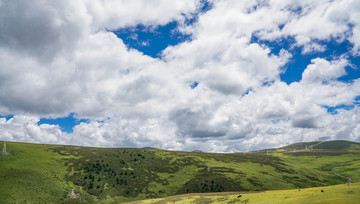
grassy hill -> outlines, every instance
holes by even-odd
[[[314,149],[325,150],[360,150],[360,143],[342,140],[337,140],[333,141],[323,141],[311,142],[307,142],[297,143],[280,148],[282,149],[286,149],[290,150],[297,149],[305,149],[306,147],[307,146],[310,150],[310,148]]]
[[[250,203],[263,204],[274,203],[293,204],[314,203],[339,204],[358,203],[360,200],[360,183],[354,183],[352,184],[344,184],[325,187],[316,187],[303,189],[285,190],[279,190],[259,192],[236,192],[216,193],[192,194],[178,195],[160,199],[152,199],[127,203],[130,204],[169,203],[177,204],[198,203],[211,203],[215,204],[232,203]]]
[[[3,203],[35,203],[55,202],[72,203],[86,202],[91,203],[98,202],[102,203],[125,202],[155,198],[161,198],[174,195],[190,193],[279,190],[292,189],[343,184],[351,177],[353,182],[360,182],[360,144],[346,141],[334,141],[330,142],[315,142],[312,150],[298,147],[294,153],[289,146],[269,151],[269,155],[264,151],[252,152],[244,155],[239,153],[227,154],[215,154],[199,152],[182,152],[148,149],[122,148],[101,148],[49,145],[31,144],[7,142],[8,156],[0,155],[0,197]],[[334,148],[338,142],[342,149]]]

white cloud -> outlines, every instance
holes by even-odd
[[[84,3],[88,12],[92,18],[92,29],[96,31],[98,29],[108,29],[113,30],[122,27],[132,26],[140,24],[157,26],[166,24],[171,21],[178,20],[184,20],[184,16],[190,16],[200,5],[200,0],[188,0],[173,2],[165,0],[154,0],[150,1],[146,0],[134,1],[129,0],[123,1],[109,0],[111,1],[86,0]]]
[[[314,1],[236,1],[226,0],[212,1],[212,9],[204,13],[199,13],[197,21],[190,25],[184,24],[184,19],[200,9],[200,1],[169,2],[164,0],[148,1],[72,1],[52,2],[39,0],[30,2],[10,1],[0,1],[0,115],[15,114],[13,119],[0,118],[0,131],[4,138],[17,141],[102,146],[130,146],[134,147],[153,146],[169,149],[186,150],[201,149],[207,151],[239,151],[279,146],[294,142],[318,140],[322,138],[359,140],[359,126],[358,105],[350,110],[339,109],[337,114],[330,114],[325,107],[345,105],[354,105],[355,98],[360,95],[360,79],[342,83],[338,78],[346,75],[346,68],[351,63],[344,57],[359,54],[359,4],[356,0]],[[180,31],[191,35],[191,41],[168,47],[162,54],[162,59],[154,59],[136,50],[127,48],[124,42],[109,30],[142,24],[154,27],[166,24],[175,20],[180,22]],[[280,74],[285,71],[285,64],[293,57],[292,50],[283,49],[275,55],[269,47],[253,40],[253,36],[276,43],[287,37],[295,38],[294,46],[301,46],[304,54],[324,51],[327,47],[322,42],[348,40],[351,44],[351,52],[328,58],[314,58],[303,73],[301,81],[288,84],[280,81]],[[77,117],[90,119],[90,123],[82,123],[74,127],[74,133],[63,133],[58,125],[36,124],[41,117],[61,117],[73,112],[77,113]],[[199,82],[198,86],[192,89],[188,83]]]
[[[67,135],[61,131],[58,125],[52,125],[46,124],[38,125],[39,118],[33,116],[17,115],[7,120],[4,118],[0,118],[0,130],[2,134],[2,139],[13,141],[25,142],[46,143],[57,144],[61,143],[65,143],[69,140],[66,139]]]
[[[84,6],[73,1],[64,1],[60,2],[50,1],[16,1],[3,1],[0,10],[0,46],[12,50],[29,55],[35,56],[43,60],[48,61],[52,59],[57,53],[65,54],[72,51],[78,40],[85,36],[89,29],[91,18],[86,11]]]
[[[360,43],[359,39],[360,21],[360,11],[359,13],[360,3],[356,0],[337,0],[331,1],[327,0],[311,1],[313,0],[298,1],[294,0],[290,1],[273,0],[265,5],[256,7],[257,9],[250,10],[252,15],[262,19],[256,19],[254,24],[261,25],[256,34],[258,38],[266,40],[275,40],[284,37],[290,37],[294,38],[296,42],[295,46],[301,46],[303,54],[315,52],[322,52],[326,50],[326,46],[319,43],[319,41],[334,41],[341,42],[348,39],[353,45],[353,54],[358,55]],[[271,14],[270,18],[265,14]],[[261,24],[266,23],[266,26]]]
[[[312,83],[321,81],[325,81],[334,80],[346,74],[345,67],[349,65],[349,64],[346,59],[335,60],[330,62],[324,59],[320,58],[310,60],[312,64],[308,65],[302,75],[302,81],[305,83]]]

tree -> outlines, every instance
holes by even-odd
[[[88,187],[88,189],[92,189],[93,187],[93,183],[91,181]]]

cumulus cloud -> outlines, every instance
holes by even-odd
[[[59,52],[66,53],[72,51],[74,46],[78,40],[84,37],[88,30],[88,27],[91,22],[91,17],[86,11],[83,5],[70,1],[57,2],[53,1],[19,1],[2,1],[0,8],[0,46],[21,53],[28,55],[32,55],[44,60],[50,60]]]
[[[65,143],[67,135],[61,131],[59,125],[52,125],[46,124],[38,125],[39,119],[38,117],[21,115],[17,115],[12,118],[8,119],[8,120],[4,118],[0,118],[0,130],[2,134],[2,139],[13,141],[25,142],[46,143],[57,144],[61,143]]]
[[[354,67],[348,58],[359,56],[360,5],[357,0],[285,1],[280,0],[260,1],[215,0],[210,2],[212,8],[206,12],[200,11],[203,1],[195,0],[172,2],[164,0],[124,1],[46,1],[40,0],[28,2],[15,1],[0,1],[0,115],[16,115],[10,119],[0,118],[0,130],[4,139],[18,141],[97,146],[111,146],[132,147],[153,146],[167,149],[188,150],[200,149],[206,151],[233,152],[280,146],[294,142],[318,140],[322,138],[359,140],[359,110],[357,98],[360,94],[360,80],[340,81],[341,77],[346,76],[348,67]],[[178,22],[178,31],[190,36],[190,40],[166,48],[161,54],[161,58],[153,58],[127,46],[112,31],[117,29],[142,25],[153,28],[174,21]],[[340,56],[314,57],[309,64],[298,69],[304,69],[301,80],[290,84],[281,81],[281,76],[286,70],[286,65],[294,57],[293,48],[300,47],[304,56],[329,50],[325,42],[349,42],[349,49]],[[89,119],[90,123],[81,123],[75,126],[73,133],[63,133],[58,125],[37,124],[41,117],[53,118],[66,116],[75,112],[79,118]],[[277,43],[288,39],[290,46],[274,52],[272,47],[263,42]],[[348,110],[339,108],[335,113],[328,112],[327,107],[351,106]],[[189,87],[192,82],[198,82],[197,86]],[[194,22],[188,23],[193,18]]]
[[[311,64],[307,66],[305,70],[302,75],[302,81],[305,83],[309,83],[321,81],[327,81],[336,79],[346,74],[345,68],[348,64],[348,62],[344,59],[337,60],[333,61],[330,62],[324,59],[318,58],[311,60]]]

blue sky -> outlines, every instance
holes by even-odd
[[[60,126],[62,131],[64,132],[71,133],[73,132],[73,127],[81,123],[86,123],[89,121],[85,119],[78,119],[75,117],[75,113],[72,113],[66,117],[59,118],[53,119],[45,118],[41,118],[39,122],[38,121],[38,125],[45,124],[55,125],[59,125]]]
[[[166,149],[189,150],[198,149],[215,152],[230,152],[275,147],[296,142],[324,139],[342,139],[360,141],[359,99],[360,95],[360,22],[359,18],[360,4],[355,0],[329,0],[289,2],[280,1],[190,0],[179,2],[141,0],[137,2],[127,1],[116,3],[95,0],[91,2],[76,2],[70,5],[46,2],[23,3],[9,1],[0,7],[0,132],[4,139],[17,141],[91,146],[121,146],[132,147],[153,146]],[[15,12],[8,12],[14,7]]]
[[[114,32],[119,38],[123,40],[127,47],[131,49],[135,49],[145,54],[155,58],[161,58],[161,52],[169,46],[173,46],[183,42],[191,39],[189,35],[184,35],[178,31],[178,23],[175,21],[167,24],[163,26],[152,27],[147,27],[143,25],[138,25],[135,27],[130,27],[124,28],[114,31]]]
[[[161,52],[169,46],[174,46],[183,42],[191,40],[191,35],[186,34],[182,33],[179,29],[179,22],[175,21],[172,21],[164,25],[156,25],[146,26],[142,24],[130,27],[126,27],[113,31],[120,39],[122,39],[128,48],[138,50],[146,55],[148,55],[154,58],[161,58]],[[185,16],[184,25],[190,25],[194,24],[197,20],[199,15],[206,12],[212,8],[212,4],[205,0],[200,0],[200,6],[192,16],[188,17]]]

